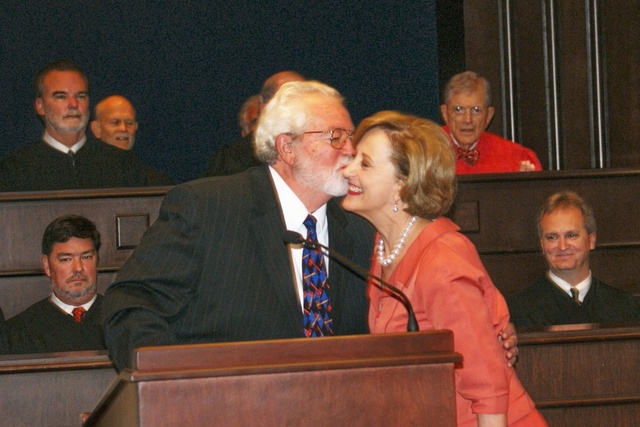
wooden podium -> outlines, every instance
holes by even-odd
[[[111,385],[93,411],[84,421],[84,426],[285,426],[329,425],[334,426],[455,426],[454,364],[461,362],[461,356],[453,351],[453,336],[449,330],[427,332],[209,344],[140,348],[134,353],[134,369],[123,371]]]

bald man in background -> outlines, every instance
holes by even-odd
[[[43,132],[39,139],[8,154],[0,162],[0,191],[9,192],[32,191],[50,191],[80,189],[135,187],[151,186],[159,184],[149,182],[145,172],[145,168],[131,152],[121,150],[90,137],[86,133],[89,121],[89,79],[82,69],[76,64],[68,60],[62,60],[47,64],[39,70],[34,81],[34,109],[44,127]]]
[[[130,151],[133,147],[138,126],[136,115],[136,111],[131,102],[126,98],[120,95],[112,95],[102,100],[95,106],[94,113],[94,119],[90,124],[92,132],[96,138],[108,144],[123,150]],[[153,186],[168,186],[176,184],[172,178],[162,171],[144,165],[146,173],[148,185]]]
[[[138,128],[138,123],[136,117],[136,111],[130,101],[124,97],[119,95],[114,95],[106,98],[99,102],[95,107],[94,119],[90,124],[92,132],[97,139],[124,150],[128,150],[132,149],[135,139],[135,134]]]
[[[241,131],[241,136],[244,137],[256,130],[258,117],[260,106],[260,95],[258,94],[248,98],[242,105],[238,115],[238,124]]]
[[[254,133],[250,132],[232,143],[224,145],[218,149],[210,159],[208,163],[208,168],[205,177],[216,176],[231,175],[261,164],[255,155],[253,145]],[[305,81],[304,77],[298,73],[291,71],[283,71],[275,74],[266,79],[259,94],[258,119],[263,108],[283,84],[291,82]]]

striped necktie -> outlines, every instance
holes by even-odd
[[[574,301],[577,305],[581,305],[581,302],[579,298],[579,291],[577,288],[573,287],[572,286],[570,290]]]
[[[328,295],[326,291],[329,287],[327,280],[327,274],[324,257],[323,253],[314,248],[307,248],[305,244],[303,251],[302,263],[303,283],[303,309],[304,331],[306,337],[316,337],[329,335],[333,335],[332,325],[332,321],[329,315],[331,308],[331,303]],[[308,215],[303,224],[307,229],[307,241],[317,242],[316,225],[316,220],[312,215]]]
[[[72,310],[72,314],[75,322],[81,323],[82,318],[84,314],[86,311],[83,307],[79,306],[81,307],[76,307]]]

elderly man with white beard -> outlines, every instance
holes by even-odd
[[[365,281],[347,268],[299,245],[284,244],[285,231],[292,230],[328,246],[365,267],[369,266],[374,234],[371,225],[364,220],[341,209],[338,198],[346,194],[349,185],[341,172],[355,154],[352,138],[354,126],[341,96],[335,89],[316,81],[285,83],[261,113],[254,141],[255,156],[264,164],[235,175],[207,178],[175,186],[164,199],[158,218],[128,259],[105,294],[105,340],[111,356],[118,370],[131,366],[132,353],[135,347],[198,343],[279,339],[367,333]]]

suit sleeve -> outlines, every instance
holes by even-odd
[[[189,186],[179,186],[170,191],[163,201],[157,221],[148,230],[140,243],[120,270],[115,281],[106,291],[104,302],[104,319],[105,341],[112,359],[119,370],[130,366],[132,352],[137,347],[155,345],[168,345],[177,343],[175,334],[170,327],[169,320],[188,304],[195,292],[195,278],[201,277],[202,251],[198,249],[205,234],[198,219],[200,215],[198,199],[192,195]]]

